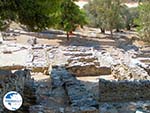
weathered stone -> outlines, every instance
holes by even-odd
[[[72,56],[76,57],[81,56],[91,56],[92,54],[93,53],[87,52],[88,53],[78,52],[73,53],[75,52],[69,53],[71,52],[67,53],[64,53],[64,55],[68,56]]]
[[[26,66],[18,65],[13,65],[11,66],[2,66],[1,65],[0,70],[18,70],[26,68],[24,67]]]
[[[140,67],[144,69],[148,74],[150,77],[150,65],[145,66],[141,66],[140,64]]]
[[[14,73],[10,72],[12,71],[0,70],[0,100],[2,100],[3,97],[7,92],[12,91],[16,91],[20,93],[23,97],[25,99],[24,102],[25,104],[27,101],[27,99],[25,95],[24,94],[25,89],[26,91],[30,91],[28,87],[26,90],[26,87],[34,83],[31,82],[33,82],[31,78],[31,76],[29,70],[25,70],[27,69],[23,70],[15,71]],[[2,102],[3,101],[0,101],[0,111],[8,112],[6,111],[8,110],[4,109]],[[31,87],[33,87],[32,85]]]
[[[93,95],[88,92],[85,88],[83,84],[79,83],[81,82],[79,81],[71,74],[65,69],[60,67],[58,67],[54,69],[53,70],[51,74],[52,81],[52,85],[54,85],[53,91],[54,90],[60,87],[64,88],[69,98],[70,103],[73,111],[73,109],[76,110],[71,112],[75,113],[87,113],[85,112],[89,113],[93,113],[98,109],[98,105],[97,101],[93,98]],[[87,109],[88,107],[90,109]],[[85,107],[86,109],[84,109]]]
[[[95,57],[91,56],[87,56],[87,57],[82,56],[80,57],[75,57],[68,59],[68,63],[75,62],[75,61],[82,62],[87,62],[88,63],[93,62],[97,60],[99,60]]]
[[[3,81],[9,78],[10,75],[12,75],[12,72],[11,71],[1,70],[0,71],[0,80]]]
[[[97,57],[99,62],[100,62],[100,66],[105,67],[110,67],[114,65],[118,64],[118,61],[117,61],[113,58],[111,54],[105,51],[95,51],[95,56]]]
[[[35,37],[30,37],[27,41],[27,43],[33,46],[33,45],[37,44],[37,38]]]
[[[56,102],[63,105],[66,103],[67,98],[65,90],[63,87],[58,87],[53,89],[52,90],[52,94],[55,100],[55,102]]]
[[[36,46],[32,47],[33,48],[29,50],[28,61],[26,64],[26,67],[30,68],[32,71],[33,72],[40,72],[48,74],[46,73],[48,73],[49,65],[48,60],[49,62],[46,51],[43,47],[45,46],[39,45],[34,45]]]
[[[93,107],[80,107],[81,113],[100,113],[97,111],[99,110]]]
[[[99,69],[100,73],[99,75],[109,75],[113,72],[111,72],[111,67],[104,67],[102,65]]]
[[[133,67],[127,66],[129,65],[122,64],[121,65],[117,65],[112,68],[112,74],[116,79],[121,80],[132,80],[130,79],[135,80],[133,79],[138,80],[150,80],[150,77],[146,71],[142,68],[136,65]]]
[[[57,109],[52,108],[40,105],[34,105],[36,106],[31,106],[29,110],[30,113],[62,113]]]
[[[101,105],[100,104],[99,111],[101,113],[119,113],[116,108],[111,105],[110,105],[106,103],[105,103]]]
[[[111,68],[109,67],[99,67],[94,65],[96,64],[88,64],[86,65],[85,65],[81,66],[83,65],[78,65],[70,67],[67,67],[67,68],[71,73],[76,75],[77,76],[81,77],[82,76],[93,76],[106,75],[110,75],[111,73]]]
[[[100,79],[99,82],[99,93],[100,101],[124,101],[141,100],[150,99],[150,81],[146,80],[134,81],[110,81],[102,79]]]
[[[96,52],[98,51],[94,51],[92,47],[91,49],[85,48],[81,48],[81,50],[77,48],[74,49],[70,48],[72,49],[68,49],[67,55],[71,56],[70,57],[69,59],[68,57],[68,64],[66,66],[67,68],[71,73],[76,75],[77,76],[92,76],[107,75],[111,74],[111,68],[109,64],[109,66],[107,65],[103,65],[103,63],[101,67],[101,63],[99,59],[101,59],[99,55],[96,55]],[[69,52],[70,51],[72,52]],[[66,56],[66,53],[65,54]]]

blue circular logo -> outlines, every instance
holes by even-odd
[[[11,111],[15,111],[19,109],[21,106],[23,101],[21,96],[18,92],[14,91],[9,91],[11,92],[6,93],[3,98],[3,104],[5,107],[6,108]]]

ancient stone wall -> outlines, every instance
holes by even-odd
[[[98,113],[98,103],[94,98],[92,94],[86,90],[85,86],[71,74],[64,68],[59,67],[54,69],[53,70],[51,74],[52,85],[52,89],[55,90],[59,88],[63,88],[65,91],[69,99],[69,103],[70,103],[72,109],[71,110],[69,113]],[[65,112],[68,113],[68,111]]]
[[[6,111],[6,110],[3,105],[2,101],[3,97],[7,92],[12,91],[16,91],[22,95],[24,97],[24,92],[25,86],[27,86],[31,84],[32,84],[33,81],[32,81],[29,70],[22,70],[16,71],[13,73],[10,71],[4,70],[0,70],[0,112]],[[26,98],[22,98],[24,99]],[[25,104],[25,101],[24,102]]]
[[[106,75],[110,75],[111,73],[111,67],[107,66],[109,67],[101,65],[101,61],[100,63],[99,60],[97,56],[95,56],[95,50],[94,52],[93,48],[70,48],[68,49],[64,53],[65,56],[71,56],[68,59],[66,66],[66,67],[70,73],[74,74],[79,77],[88,76],[93,76]]]
[[[145,99],[149,100],[150,98],[150,82],[149,80],[131,81],[110,81],[102,79],[100,79],[99,82],[99,93],[100,101],[126,101],[141,100],[145,100]]]

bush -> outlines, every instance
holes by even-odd
[[[145,2],[139,6],[139,17],[137,21],[136,20],[137,24],[139,24],[138,30],[141,38],[142,39],[148,42],[150,42],[150,1],[146,1],[148,2]]]

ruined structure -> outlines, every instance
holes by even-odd
[[[99,60],[97,56],[95,54],[95,50],[94,52],[93,48],[89,48],[77,47],[73,47],[75,48],[66,49],[66,52],[64,52],[64,55],[69,56],[71,56],[68,59],[66,66],[67,69],[73,74],[74,74],[79,77],[84,76],[93,76],[106,75],[110,75],[111,73],[111,68],[106,66],[101,65],[101,61],[100,63]]]
[[[55,46],[43,44],[32,44],[34,41],[29,45],[26,45],[4,42],[0,45],[0,103],[0,112],[9,113],[2,105],[2,97],[6,92],[11,90],[15,90],[22,94],[25,101],[22,107],[17,113],[35,113],[39,112],[50,113],[99,113],[97,112],[105,113],[109,113],[106,111],[110,111],[110,113],[131,113],[129,112],[118,111],[112,107],[114,105],[109,106],[108,102],[118,102],[141,100],[145,101],[150,99],[150,78],[149,65],[144,65],[139,61],[134,63],[133,57],[123,51],[123,50],[119,48],[113,48],[108,51],[103,49],[98,49],[94,48],[95,45],[91,47],[68,45],[70,46]],[[40,77],[44,74],[48,75],[50,79],[48,86],[43,84],[38,81],[32,81],[30,73],[25,69],[30,69],[34,74],[41,73]],[[86,82],[78,79],[81,77],[97,77],[97,81],[90,81]],[[88,85],[92,85],[92,90],[88,89]],[[134,57],[136,58],[137,53],[135,51]],[[105,80],[110,78],[115,81]],[[97,91],[99,94],[92,94]],[[119,102],[118,109],[121,106]],[[147,104],[147,110],[150,105]],[[89,39],[86,43],[90,43]],[[101,80],[101,77],[106,78]]]
[[[53,88],[52,89],[54,90],[61,87],[64,89],[67,94],[69,98],[69,101],[71,105],[72,109],[73,110],[69,112],[87,113],[85,112],[92,113],[98,113],[98,103],[94,98],[90,92],[89,92],[85,89],[84,85],[80,83],[80,81],[76,79],[73,75],[66,71],[65,68],[57,67],[59,68],[54,68],[51,74],[52,84]]]
[[[137,81],[139,80],[129,81],[126,80],[122,81],[110,81],[102,79],[100,79],[99,82],[99,93],[100,101],[108,102],[117,101],[133,101],[137,100],[135,101],[142,100],[150,100],[150,81],[148,80],[141,80]]]

